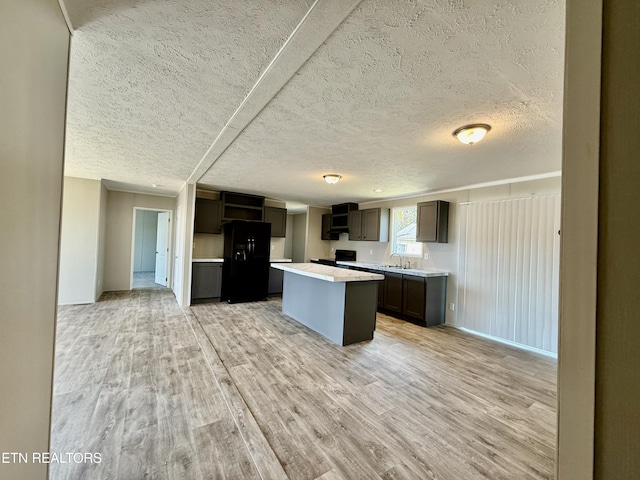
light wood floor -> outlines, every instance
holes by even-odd
[[[445,327],[425,329],[379,314],[374,341],[340,348],[281,314],[279,301],[238,304],[204,304],[181,310],[169,290],[137,290],[104,295],[95,305],[61,307],[58,320],[51,450],[57,452],[101,452],[101,464],[51,464],[51,479],[141,479],[145,478],[224,479],[485,479],[530,479],[553,478],[555,449],[555,361]]]

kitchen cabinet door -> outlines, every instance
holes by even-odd
[[[222,214],[222,203],[220,200],[216,200],[204,198],[196,198],[195,209],[194,232],[196,233],[221,234]]]
[[[349,230],[349,241],[355,241],[362,240],[362,215],[363,211],[357,210],[349,212],[349,222],[348,226]]]
[[[271,231],[271,238],[282,238],[286,236],[286,230],[287,210],[283,208],[269,207],[264,207],[264,221],[272,224]]]
[[[403,281],[402,274],[385,273],[384,288],[384,308],[398,313],[402,313]]]
[[[378,240],[380,233],[380,209],[368,209],[362,211],[362,240]]]
[[[332,214],[322,214],[321,240],[339,240],[339,234],[331,231],[332,226],[331,225]]]
[[[403,296],[402,313],[406,315],[421,321],[425,321],[425,303],[426,299],[425,278],[415,276],[403,275]]]
[[[416,241],[423,242],[427,242],[448,243],[448,219],[449,203],[444,201],[431,201],[429,202],[422,202],[417,204],[417,224]]]
[[[390,210],[383,208],[368,209],[349,212],[349,240],[354,241],[374,241],[387,242],[389,237],[389,216]]]
[[[221,292],[222,270],[222,263],[197,262],[192,264],[192,288],[191,296],[192,300],[215,299],[220,298]]]
[[[370,209],[362,210],[362,240],[369,241],[389,242],[389,232],[390,210],[386,208],[374,208]]]

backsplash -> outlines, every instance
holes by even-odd
[[[224,253],[224,237],[222,234],[218,235],[212,234],[194,234],[194,242],[192,254],[192,258],[222,258]],[[285,244],[285,238],[271,238],[271,258],[284,258]]]
[[[390,261],[391,247],[391,242],[377,242],[351,241],[347,240],[348,234],[341,234],[339,240],[330,242],[331,252],[332,257],[335,253],[335,249],[342,249],[355,250],[357,253],[357,260],[363,262],[381,264],[395,264],[400,260],[395,256]],[[414,256],[402,255],[403,263],[409,262],[411,268],[422,269],[438,269],[430,255],[428,260],[421,257]],[[429,252],[430,244],[425,243],[423,247],[423,253],[429,253]]]

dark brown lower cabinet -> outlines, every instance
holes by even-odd
[[[427,326],[439,325],[445,323],[446,315],[446,300],[447,276],[426,277],[426,291],[424,319]]]
[[[425,310],[426,290],[425,288],[426,284],[424,277],[420,277],[405,275],[403,275],[403,290],[402,313],[406,315],[421,321],[424,321]]]
[[[384,312],[389,313],[401,318],[423,326],[431,326],[445,323],[446,311],[446,294],[447,276],[439,276],[422,277],[392,272],[384,272],[385,280],[378,283],[378,309]],[[381,273],[380,271],[367,269],[359,267],[350,267],[353,269]]]
[[[402,313],[403,281],[402,274],[389,273],[385,272],[384,289],[384,309],[398,313]]]
[[[219,300],[221,293],[222,271],[223,263],[194,262],[192,266],[192,277],[191,300],[191,304]]]

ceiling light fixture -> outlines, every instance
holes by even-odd
[[[487,124],[471,124],[460,127],[453,132],[453,136],[457,138],[461,143],[466,144],[472,145],[478,142],[484,138],[487,132],[491,130],[491,126]]]
[[[341,175],[335,174],[327,174],[323,175],[324,180],[329,184],[335,184],[342,178]]]
[[[380,189],[374,189],[374,192],[376,193],[380,193],[384,190]]]

